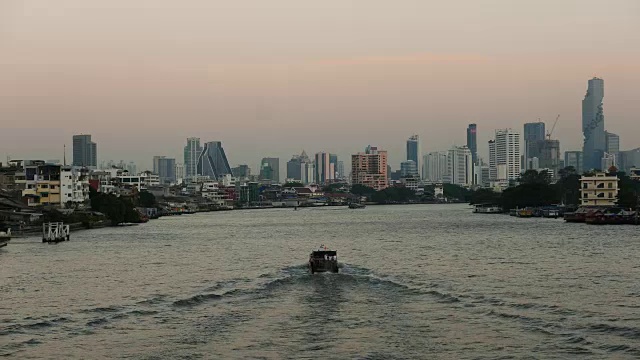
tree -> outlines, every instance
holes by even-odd
[[[471,204],[500,204],[501,200],[501,195],[491,189],[486,189],[482,188],[475,191],[471,194]]]
[[[355,195],[365,196],[366,195],[370,195],[376,192],[375,189],[359,184],[354,184],[351,188],[351,193]]]
[[[523,174],[521,175],[519,180],[520,184],[549,184],[548,172],[545,170],[539,172],[535,170],[528,170]]]
[[[138,205],[142,207],[146,207],[149,208],[154,207],[158,204],[157,203],[155,196],[151,193],[145,190],[146,191],[141,191],[138,195]]]

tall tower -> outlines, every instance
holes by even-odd
[[[197,163],[198,165],[198,159],[203,149],[200,144],[200,138],[191,137],[187,139],[187,144],[184,148],[184,166],[185,178],[190,179],[198,174]]]
[[[73,135],[73,159],[72,166],[78,166],[96,168],[97,166],[97,144],[91,141],[91,135]]]
[[[477,164],[477,125],[475,124],[469,124],[467,130],[467,144],[466,144],[468,148],[471,152],[472,158],[472,162],[474,165]]]
[[[545,123],[541,122],[537,122],[533,123],[524,123],[524,158],[525,170],[530,170],[529,160],[533,158],[541,158],[545,143]]]
[[[420,169],[420,163],[419,159],[420,155],[420,151],[419,136],[417,135],[411,135],[407,141],[406,146],[406,161],[414,161],[417,169]]]
[[[603,100],[604,96],[604,84],[603,79],[594,77],[588,81],[588,88],[582,104],[582,125],[584,138],[583,151],[584,171],[601,168],[601,161],[606,151],[606,137],[604,127]]]
[[[500,130],[496,130],[495,137],[495,143],[490,145],[490,151],[494,145],[495,153],[495,165],[497,173],[497,180],[502,182],[505,186],[509,180],[517,180],[520,176],[521,170],[520,147],[520,134],[512,129],[502,129]]]

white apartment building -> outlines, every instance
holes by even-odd
[[[495,131],[495,140],[489,143],[490,153],[490,175],[494,177],[490,180],[500,183],[504,187],[508,186],[509,181],[518,179],[521,174],[520,136],[520,134],[512,129],[500,129]]]
[[[423,178],[426,182],[433,183],[443,182],[445,177],[447,173],[447,152],[431,152],[423,156]]]
[[[454,146],[448,151],[447,160],[447,174],[444,182],[467,187],[473,185],[473,170],[472,155],[470,149],[465,146],[458,147]]]

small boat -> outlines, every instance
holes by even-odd
[[[322,245],[319,249],[311,252],[309,259],[309,269],[311,274],[322,272],[329,272],[338,273],[339,269],[338,266],[337,255],[337,251],[329,250],[326,246]]]
[[[0,231],[0,248],[6,246],[10,240],[11,238],[11,229],[9,228],[5,228],[1,230]]]
[[[361,209],[365,208],[365,205],[360,203],[349,203],[349,208],[352,209]]]

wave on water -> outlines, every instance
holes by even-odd
[[[173,302],[173,305],[177,307],[189,307],[204,303],[204,302],[212,300],[216,300],[222,298],[222,296],[217,294],[209,293],[211,294],[201,294],[195,295],[186,299],[177,300]]]

